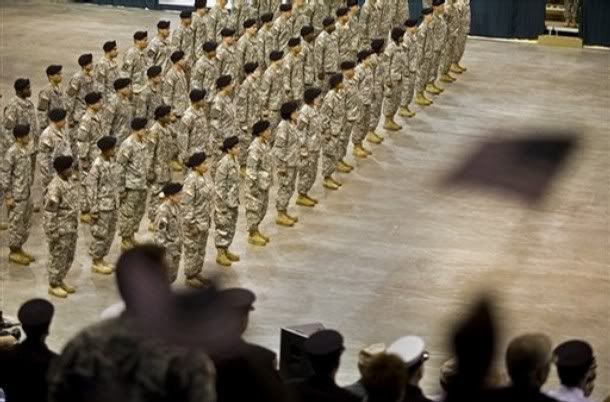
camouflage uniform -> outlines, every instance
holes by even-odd
[[[119,213],[119,231],[122,238],[131,238],[137,232],[146,208],[146,201],[148,185],[147,175],[149,171],[150,159],[149,148],[145,138],[140,142],[133,134],[121,144],[116,158],[118,171],[119,194],[121,194]]]
[[[28,99],[24,99],[14,96],[8,103],[4,110],[4,127],[6,130],[6,149],[13,144],[14,140],[12,133],[14,126],[22,124],[29,124],[30,128],[30,134],[35,144],[37,144],[41,132],[39,126],[36,114],[36,110],[34,104]]]
[[[12,198],[15,205],[8,209],[8,218],[9,222],[8,235],[8,244],[11,249],[20,249],[27,240],[29,236],[32,212],[31,189],[33,181],[32,160],[32,154],[34,150],[31,143],[27,147],[23,147],[17,144],[13,144],[3,156],[2,162],[0,166],[0,187],[4,192],[5,199]]]
[[[348,28],[350,36],[350,39],[348,43],[351,48],[350,57],[350,61],[357,61],[357,53],[361,48],[359,48],[360,40],[363,34],[363,28],[358,19],[358,15],[353,15],[348,22]],[[370,46],[370,42],[362,48],[367,49],[370,47]]]
[[[284,62],[285,76],[285,86],[286,100],[294,100],[299,101],[303,98],[304,86],[304,71],[303,56],[300,52],[297,56],[291,52],[289,52]]]
[[[177,278],[182,251],[182,230],[181,213],[179,205],[167,200],[159,206],[154,224],[156,229],[154,235],[154,242],[165,249],[165,256],[168,273],[169,282],[173,283]]]
[[[293,17],[278,16],[274,22],[272,29],[275,42],[274,46],[276,50],[282,50],[287,49],[288,42],[292,35],[292,31]]]
[[[257,35],[258,48],[259,48],[261,54],[262,62],[261,66],[265,69],[270,66],[270,61],[269,56],[272,51],[277,50],[275,47],[275,41],[274,32],[272,28],[267,29],[265,25],[258,30]]]
[[[280,120],[279,111],[281,106],[285,101],[285,90],[286,86],[285,82],[287,78],[284,73],[284,69],[281,64],[278,68],[272,67],[268,68],[263,75],[260,86],[261,112],[265,118],[271,122],[272,130],[276,127]]]
[[[392,9],[391,4],[392,0],[377,0],[375,6],[377,9],[377,21],[375,25],[377,30],[373,38],[378,39],[384,39],[388,40],[388,35],[392,28],[393,20]]]
[[[222,8],[215,6],[211,8],[209,15],[209,20],[210,24],[208,28],[210,33],[209,34],[213,40],[219,43],[222,39],[221,32],[224,27],[229,27],[230,23],[230,16],[228,11],[226,8]]]
[[[252,141],[252,127],[258,121],[260,116],[259,91],[259,80],[252,75],[249,75],[238,89],[235,99],[236,116],[239,127],[239,132],[240,146],[242,150],[239,157],[241,166],[246,166],[249,146]]]
[[[359,92],[357,77],[355,76],[349,80],[346,76],[343,81],[345,89],[344,90],[344,97],[346,104],[346,119],[341,134],[337,157],[339,161],[344,159],[347,153],[347,149],[349,144],[353,129],[357,121],[360,119],[362,111],[362,101],[360,97]]]
[[[147,138],[151,160],[150,165],[150,197],[148,209],[148,215],[150,222],[154,223],[159,206],[161,202],[160,195],[165,184],[171,182],[171,170],[170,165],[173,155],[172,151],[173,135],[169,123],[166,127],[157,121],[149,131]]]
[[[229,26],[234,29],[237,35],[240,36],[244,33],[243,23],[250,18],[254,18],[254,11],[251,5],[247,4],[245,0],[234,0],[232,6],[230,19]]]
[[[71,128],[76,128],[82,116],[84,115],[86,108],[85,96],[89,93],[95,91],[95,81],[93,75],[86,74],[83,70],[79,70],[71,79],[68,86],[67,95],[69,99],[67,109],[68,122],[69,122]]]
[[[440,65],[442,53],[446,41],[447,27],[444,16],[435,14],[433,18],[435,20],[432,32],[433,44],[433,58],[431,64],[430,75],[428,81],[431,84],[435,83],[438,77],[438,73]]]
[[[392,26],[403,26],[404,22],[409,16],[409,7],[408,0],[390,0],[391,8],[392,22]]]
[[[374,70],[372,66],[365,67],[363,63],[360,63],[356,68],[355,80],[357,92],[360,99],[360,112],[357,120],[354,125],[352,135],[352,143],[358,145],[362,143],[366,136],[370,126],[372,105],[374,99],[373,95],[374,75]]]
[[[300,33],[301,29],[305,26],[310,25],[313,12],[312,7],[308,4],[304,3],[301,7],[294,5],[292,9],[292,20],[291,37],[301,37]]]
[[[204,151],[206,154],[210,155],[210,129],[207,115],[207,111],[205,107],[198,109],[191,105],[184,114],[179,124],[177,136],[179,152],[181,160],[185,163],[193,153]]]
[[[92,197],[87,197],[87,176],[93,162],[99,153],[99,149],[96,142],[103,136],[102,122],[99,113],[95,113],[88,109],[80,122],[76,140],[77,144],[81,187],[81,195],[80,199],[82,211],[90,211],[89,199]]]
[[[90,244],[89,253],[94,261],[103,259],[109,252],[116,231],[117,215],[117,211],[119,206],[118,197],[117,167],[115,160],[106,160],[100,155],[95,159],[87,176],[86,182],[87,198],[89,202],[91,215],[96,217],[96,219],[92,219],[90,227],[92,239]]]
[[[58,86],[55,86],[49,83],[44,89],[39,92],[38,99],[38,121],[40,126],[40,130],[44,130],[49,124],[48,115],[48,111],[55,109],[66,109],[67,101],[62,89]]]
[[[339,53],[337,32],[335,30],[332,34],[328,34],[326,31],[322,31],[316,40],[315,51],[314,49],[316,67],[316,71],[319,76],[322,75],[321,82],[321,87],[326,88],[328,78],[338,71],[339,63]]]
[[[272,152],[275,158],[275,163],[278,181],[278,189],[276,201],[276,209],[280,212],[286,212],[290,199],[295,191],[296,181],[297,167],[299,163],[300,148],[299,135],[296,125],[290,121],[286,120],[282,120],[278,126]]]
[[[124,55],[122,67],[121,68],[123,76],[131,79],[133,84],[138,85],[144,85],[147,81],[147,77],[146,73],[148,65],[146,50],[142,50],[134,46],[128,49]]]
[[[218,92],[214,99],[210,113],[210,123],[212,127],[210,146],[213,158],[210,164],[211,168],[212,177],[216,177],[216,169],[222,156],[221,147],[225,138],[238,135],[239,131],[236,126],[237,122],[236,111],[235,107],[230,97]]]
[[[576,21],[577,19],[578,12],[580,0],[564,0],[564,16],[566,21]],[[469,7],[469,2],[468,5]]]
[[[429,24],[424,20],[418,28],[417,39],[418,51],[419,67],[416,82],[416,92],[423,92],[430,79],[434,52],[433,25]]]
[[[76,160],[77,152],[76,145],[65,131],[57,129],[50,124],[41,135],[38,147],[38,160],[41,177],[41,184],[44,192],[46,190],[54,175],[53,160],[59,156],[73,156]]]
[[[381,10],[377,7],[376,2],[377,0],[367,0],[360,9],[359,22],[361,30],[361,34],[359,40],[359,44],[358,48],[361,49],[369,48],[372,40],[377,38],[378,32],[379,18]]]
[[[371,117],[369,127],[369,131],[375,131],[378,125],[382,112],[383,96],[383,89],[385,73],[385,66],[382,60],[382,55],[372,54],[370,62],[373,67],[372,99],[371,106]]]
[[[298,177],[298,194],[307,194],[312,187],[316,179],[318,171],[321,143],[322,128],[321,125],[321,117],[318,110],[312,105],[304,104],[299,113],[297,124],[297,128],[301,136],[300,143],[300,159]]]
[[[269,190],[273,181],[273,165],[270,146],[259,137],[253,141],[248,149],[247,155],[245,185],[245,192],[247,228],[249,232],[255,231],[266,215],[269,199]]]
[[[331,13],[328,6],[325,4],[325,0],[310,0],[311,12],[311,23],[314,28],[314,31],[316,35],[320,34],[323,30],[323,21],[326,17],[330,16],[334,17],[334,13]]]
[[[208,99],[212,99],[216,91],[216,81],[220,75],[220,64],[217,58],[210,59],[204,54],[196,63],[191,76],[191,89],[206,89]]]
[[[233,79],[236,85],[240,76],[239,65],[239,60],[236,47],[235,45],[226,45],[225,43],[221,43],[218,47],[217,52],[217,56],[221,75],[230,75]]]
[[[171,43],[169,39],[164,39],[157,35],[153,38],[148,47],[147,52],[148,62],[149,66],[160,66],[162,69],[162,76],[168,71],[171,66],[171,62],[170,58],[171,54]]]
[[[461,0],[458,4],[459,26],[458,37],[457,35],[455,50],[454,49],[453,62],[457,64],[460,62],[463,56],[465,49],[467,38],[470,31],[471,17],[470,0]]]
[[[164,103],[172,107],[172,111],[178,116],[182,116],[182,115],[190,105],[188,81],[185,72],[177,69],[175,66],[169,70],[165,77],[162,88],[162,94]]]
[[[173,32],[171,40],[171,44],[172,52],[180,50],[184,53],[188,65],[192,65],[196,60],[195,37],[195,33],[192,24],[188,26],[179,25]]]
[[[133,92],[133,97],[134,117],[142,117],[148,119],[149,127],[154,123],[154,111],[164,103],[162,89],[162,84],[154,85],[149,81],[144,87],[134,87]]]
[[[447,27],[446,40],[441,57],[440,70],[440,74],[444,75],[449,73],[453,61],[460,25],[458,10],[452,3],[445,4],[445,19]]]
[[[317,82],[315,56],[315,40],[309,43],[303,40],[302,45],[301,53],[303,62],[303,75],[304,87],[307,88],[316,85]]]
[[[406,108],[410,105],[414,97],[415,88],[417,75],[417,71],[419,63],[419,57],[417,39],[416,33],[412,34],[407,32],[404,36],[402,47],[406,65],[403,68],[403,89],[401,106]]]
[[[404,56],[404,52],[401,45],[391,40],[384,52],[384,57],[387,69],[384,87],[384,108],[383,112],[386,118],[393,118],[399,108],[403,87],[403,71],[404,67],[407,63]]]
[[[260,47],[256,36],[251,36],[245,33],[238,41],[236,46],[237,48],[237,58],[239,75],[238,77],[240,83],[245,78],[243,69],[246,64],[255,62],[259,64],[259,66],[264,66],[264,57]]]
[[[215,244],[217,248],[229,248],[234,238],[236,225],[238,217],[239,195],[239,161],[227,152],[218,163],[218,165],[215,176],[215,211],[214,218],[216,231],[215,234]]]
[[[71,180],[65,180],[56,174],[48,186],[44,196],[44,205],[43,226],[47,238],[49,250],[48,274],[50,287],[60,287],[70,268],[74,259],[78,233],[78,219],[79,213],[78,190],[75,182]]]
[[[134,116],[134,104],[130,98],[126,98],[116,93],[109,99],[104,109],[102,116],[104,135],[108,135],[117,138],[117,143],[120,144],[129,136],[131,129],[131,121]]]
[[[257,17],[260,19],[261,16],[267,13],[271,13],[275,14],[278,12],[281,1],[279,0],[252,0],[252,6],[257,12]]]
[[[205,259],[207,243],[214,205],[214,184],[210,176],[206,175],[201,175],[197,172],[191,170],[185,178],[182,194],[183,234],[184,232],[184,263],[185,275],[187,279],[197,276],[202,270]]]
[[[210,16],[207,9],[204,14],[200,16],[196,11],[192,15],[192,21],[191,25],[194,32],[194,37],[195,55],[196,59],[194,60],[198,60],[204,55],[203,48],[203,44],[208,41],[215,40],[215,35],[210,35]]]
[[[330,90],[325,96],[320,110],[320,114],[322,122],[322,137],[323,141],[322,152],[322,172],[324,178],[330,177],[335,170],[337,162],[337,150],[340,144],[340,138],[346,118],[346,107],[345,96],[343,91]]]
[[[94,73],[96,84],[96,90],[102,93],[105,99],[109,98],[115,93],[114,84],[115,80],[119,78],[119,66],[115,59],[110,59],[104,56],[99,60],[94,69]]]

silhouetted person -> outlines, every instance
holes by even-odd
[[[424,373],[424,363],[428,360],[429,356],[426,350],[424,340],[417,336],[405,336],[397,340],[387,348],[386,353],[396,355],[402,359],[406,367],[406,384],[403,402],[433,402],[425,396],[419,385]]]
[[[357,396],[360,400],[364,400],[367,396],[367,392],[363,382],[364,373],[369,365],[375,357],[385,352],[386,348],[385,344],[381,343],[370,345],[360,351],[358,362],[358,368],[361,378],[354,383],[343,388]]]
[[[402,359],[396,355],[383,353],[375,356],[368,363],[363,371],[363,375],[362,382],[366,388],[367,394],[366,402],[400,402],[404,399],[407,382],[407,369]]]
[[[554,352],[554,359],[561,385],[558,389],[548,392],[548,395],[562,402],[593,402],[589,397],[593,392],[596,376],[596,370],[597,366],[592,347],[587,342],[580,340],[570,340],[559,345]]]

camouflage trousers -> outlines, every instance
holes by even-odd
[[[119,230],[121,238],[128,238],[133,237],[138,230],[146,208],[147,190],[134,190],[128,189],[126,192],[125,198],[121,200],[119,211]]]
[[[386,118],[391,118],[395,115],[398,110],[401,100],[401,95],[403,87],[403,81],[396,83],[390,88],[385,88],[384,93],[384,100],[383,113]]]
[[[215,227],[215,244],[217,248],[228,248],[232,243],[235,233],[238,216],[238,208],[229,208],[216,206],[214,215]]]
[[[159,183],[154,182],[150,187],[150,195],[148,207],[148,217],[150,222],[155,222],[156,216],[157,211],[162,201],[160,196],[163,188],[167,182]]]
[[[306,194],[310,191],[314,184],[318,173],[320,155],[320,151],[310,151],[308,155],[302,158],[299,168],[298,175],[298,194]]]
[[[48,268],[49,284],[52,287],[57,287],[61,285],[72,265],[74,258],[77,240],[77,232],[73,232],[71,233],[63,233],[48,240],[49,256]]]
[[[433,53],[433,58],[430,67],[428,79],[428,83],[435,83],[438,78],[438,73],[440,65],[442,55],[442,51],[438,51]]]
[[[30,198],[23,200],[15,200],[15,204],[12,208],[8,209],[8,219],[9,223],[8,234],[8,243],[10,249],[20,249],[28,239],[31,226],[31,221],[33,209],[33,206]]]
[[[184,231],[184,248],[183,253],[185,274],[186,278],[191,278],[202,272],[205,259],[207,242],[209,234],[209,230],[195,230],[191,231],[187,230]]]
[[[100,260],[107,256],[113,241],[116,232],[117,214],[116,209],[111,211],[101,211],[97,212],[97,219],[91,222],[90,227],[92,239],[90,244],[89,253],[93,260]]]
[[[322,174],[324,178],[328,178],[335,172],[337,163],[338,161],[336,157],[337,153],[336,150],[337,146],[338,138],[332,137],[328,139],[325,139],[323,144],[322,151]]]
[[[444,75],[449,73],[451,66],[453,62],[453,55],[455,52],[456,40],[456,36],[449,36],[446,45],[445,43],[445,48],[442,54],[440,66],[440,74]]]
[[[429,74],[431,69],[432,61],[430,58],[423,58],[418,71],[416,81],[416,93],[424,92],[429,80]]]
[[[90,205],[89,200],[87,196],[87,179],[88,171],[81,170],[79,178],[80,180],[80,192],[79,196],[80,200],[80,208],[81,212],[86,212],[90,211]]]
[[[269,202],[269,190],[260,190],[260,188],[256,194],[248,194],[246,201],[246,213],[247,227],[248,233],[258,229],[258,227],[266,215]]]
[[[347,154],[347,150],[355,123],[357,121],[346,121],[344,125],[341,133],[339,145],[337,151],[337,161],[344,159]]]
[[[218,163],[222,159],[223,155],[219,148],[218,150],[214,150],[210,158],[210,172],[212,180],[215,181],[215,177]]]
[[[401,107],[408,107],[411,103],[414,97],[415,86],[416,82],[416,73],[412,73],[404,79],[403,78],[404,85],[403,89]]]
[[[276,210],[284,212],[287,210],[290,199],[294,193],[296,188],[296,178],[297,166],[285,166],[285,167],[277,169],[278,187],[276,202]]]
[[[179,242],[164,245],[165,251],[165,260],[167,268],[167,273],[169,282],[172,283],[177,279],[181,257],[182,251],[182,244]]]
[[[366,136],[369,129],[372,109],[371,105],[362,105],[361,112],[359,118],[356,122],[353,128],[352,135],[352,143],[356,145],[360,145],[364,140]]]
[[[464,54],[467,40],[468,32],[464,30],[464,31],[460,30],[454,47],[453,54],[453,63],[458,64],[461,60]]]
[[[373,91],[373,99],[371,105],[371,112],[369,124],[369,131],[375,131],[378,125],[381,116],[383,100],[383,96],[382,89],[381,88]]]

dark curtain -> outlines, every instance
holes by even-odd
[[[92,2],[97,4],[104,5],[122,6],[129,7],[147,8],[152,9],[158,8],[158,0],[93,0]]]
[[[515,12],[513,37],[521,39],[537,39],[539,35],[543,34],[545,30],[546,0],[514,0]]]
[[[545,10],[546,0],[471,0],[472,19],[471,30],[471,35],[507,38],[521,38],[534,39],[544,32],[545,28]]]
[[[421,16],[421,12],[423,8],[422,1],[423,0],[408,0],[409,6],[409,18],[413,18],[417,19]]]
[[[581,27],[580,28],[584,44],[589,45],[606,46],[610,46],[610,0],[583,0]]]

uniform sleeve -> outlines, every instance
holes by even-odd
[[[325,48],[325,42],[323,41],[319,41],[314,48],[314,53],[315,67],[318,74],[324,74],[325,72],[324,64]]]
[[[228,193],[228,184],[227,186],[228,175],[227,164],[221,160],[218,165],[215,176],[216,205],[222,207],[226,202],[225,198]]]
[[[268,111],[269,111],[269,101],[270,95],[271,85],[268,78],[268,74],[264,74],[262,80],[261,79],[260,91],[261,107],[262,105],[263,112]]]
[[[4,198],[12,198],[12,174],[14,163],[14,161],[11,154],[7,153],[0,163],[0,194],[4,193]],[[4,201],[0,198],[0,203]]]
[[[186,162],[190,155],[188,155],[189,147],[189,140],[194,121],[190,115],[184,115],[178,123],[177,137],[179,153],[182,161]]]
[[[287,160],[287,135],[286,130],[283,125],[278,131],[276,135],[274,146],[274,153],[278,161],[278,167],[277,165],[278,170],[282,169],[285,165]]]
[[[92,214],[97,212],[98,202],[97,198],[98,194],[99,176],[99,165],[95,163],[90,170],[87,176],[86,181],[87,185],[86,186],[87,198],[90,204],[89,203]]]
[[[158,53],[159,51],[159,43],[156,41],[152,41],[149,45],[147,51],[147,56],[149,65],[151,66],[155,65],[155,61]]]
[[[186,179],[182,193],[182,200],[183,224],[192,224],[196,222],[197,218],[194,214],[195,191],[194,186],[194,181]]]
[[[258,186],[258,169],[259,161],[258,156],[256,152],[249,152],[246,161],[246,175],[245,182],[249,193],[256,193]]]
[[[49,100],[48,93],[44,90],[39,92],[38,101],[38,105],[37,109],[39,122],[46,127],[48,125],[44,123],[48,120],[47,114],[49,110]]]
[[[163,82],[162,91],[162,96],[164,104],[171,106],[173,106],[174,90],[175,85],[174,84],[171,78],[170,74],[167,74]]]
[[[102,132],[106,135],[112,135],[112,130],[116,113],[116,103],[112,101],[106,105],[103,111],[101,118],[102,124]]]
[[[103,65],[102,63],[98,63],[95,68],[94,75],[94,76],[96,91],[103,93],[105,92],[106,84],[106,71],[104,71]]]
[[[172,35],[171,42],[172,53],[176,51],[181,50],[182,34],[182,30],[180,29],[175,29]]]
[[[59,207],[62,198],[58,186],[53,185],[53,181],[47,189],[44,201],[44,221],[43,219],[46,234],[51,237],[59,234],[59,229],[58,215]]]
[[[132,78],[134,66],[133,53],[128,51],[125,55],[123,61],[122,67],[121,68],[123,77]]]
[[[11,103],[5,108],[4,113],[4,121],[5,129],[9,132],[5,133],[8,135],[12,135],[12,131],[16,124],[17,118],[16,113],[16,109],[15,104]]]
[[[39,164],[39,168],[42,176],[45,177],[49,177],[52,170],[52,163],[53,165],[52,157],[52,153],[53,149],[51,145],[52,144],[48,144],[48,137],[44,137],[39,141],[38,148],[38,155],[37,159]]]
[[[82,118],[78,128],[77,135],[77,140],[76,138],[78,153],[79,163],[80,167],[87,171],[89,167],[87,163],[90,163],[89,158],[89,143],[90,121],[91,120]]]
[[[121,146],[119,149],[116,160],[117,164],[117,171],[118,185],[119,193],[124,192],[126,188],[126,170],[128,162],[131,158],[129,150],[127,147]]]
[[[248,101],[247,97],[248,89],[245,85],[241,85],[238,90],[236,96],[235,101],[236,117],[240,127],[247,126],[247,108],[246,106]]]

